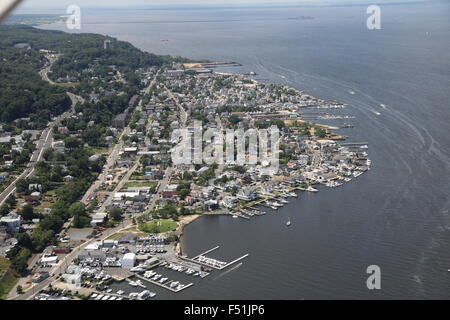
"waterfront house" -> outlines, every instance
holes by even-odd
[[[258,195],[255,188],[253,187],[248,187],[240,189],[237,195],[237,198],[244,201],[252,201],[257,199],[258,197]]]

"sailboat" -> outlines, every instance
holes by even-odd
[[[288,226],[292,225],[291,224],[291,222],[290,217],[286,224]]]

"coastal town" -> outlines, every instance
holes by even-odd
[[[246,253],[229,263],[207,255],[220,249],[216,247],[190,258],[183,252],[182,235],[185,226],[203,215],[226,215],[236,219],[264,219],[265,214],[274,214],[290,201],[301,201],[301,193],[318,193],[321,187],[337,188],[349,183],[370,169],[371,162],[367,153],[368,145],[364,142],[345,142],[346,138],[333,132],[341,128],[309,122],[303,115],[307,109],[344,109],[345,105],[335,101],[326,101],[291,87],[260,82],[253,76],[219,72],[220,67],[237,65],[233,62],[174,62],[163,66],[135,69],[141,90],[127,99],[126,108],[113,116],[108,127],[101,126],[79,107],[84,104],[95,103],[102,97],[122,97],[129,79],[114,66],[109,67],[107,80],[101,87],[71,95],[71,110],[56,118],[44,130],[23,130],[19,133],[15,127],[2,126],[0,140],[2,154],[0,180],[2,184],[0,230],[0,256],[4,259],[21,244],[27,243],[44,218],[56,210],[66,210],[68,218],[55,235],[55,240],[28,256],[24,273],[7,295],[8,299],[39,299],[144,300],[157,297],[156,289],[175,293],[186,290],[211,274],[245,261]],[[251,164],[194,162],[181,164],[174,163],[172,153],[179,140],[173,138],[174,130],[196,131],[196,123],[201,123],[203,130],[213,129],[223,136],[227,129],[257,130],[275,128],[280,131],[279,151],[274,155],[279,163],[276,174],[268,175],[260,158]],[[76,75],[48,79],[51,66],[61,57],[57,52],[45,51],[48,61],[41,75],[47,82],[72,84],[79,80]],[[83,172],[82,167],[97,174],[84,177],[86,188],[66,202],[72,204],[65,208],[54,208],[57,200],[78,187],[74,182]],[[22,170],[9,170],[21,154],[32,159],[29,163],[22,159]],[[90,149],[76,160],[68,156],[77,148]],[[51,183],[66,189],[61,193],[49,187]],[[40,183],[39,176],[48,176],[49,184]],[[104,50],[108,50],[112,43],[104,41]],[[287,229],[292,221],[285,221]]]

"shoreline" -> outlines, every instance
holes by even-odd
[[[178,256],[183,255],[184,250],[183,241],[183,234],[184,228],[201,217],[203,216],[200,214],[196,214],[194,215],[190,215],[183,217],[179,223],[179,227],[175,230],[174,234],[178,234],[179,238],[175,246],[175,251]]]

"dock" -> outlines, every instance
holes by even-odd
[[[190,258],[183,256],[180,257],[181,259],[205,266],[211,268],[213,268],[217,270],[222,270],[246,258],[250,255],[246,254],[230,262],[224,262],[216,260],[217,259],[208,258],[204,255],[211,252],[217,250],[221,246],[217,246],[203,253],[198,255],[193,258]],[[197,260],[201,257],[206,258],[215,261],[217,261],[217,263],[208,263],[205,261],[201,261]]]
[[[220,248],[220,246],[217,246],[200,254],[192,258],[192,260],[198,258],[198,257],[203,256]]]
[[[188,288],[194,285],[193,283],[188,283],[190,284],[185,285],[181,288],[180,289],[176,289],[162,283],[148,279],[140,275],[136,274],[135,276],[140,279],[144,281],[148,282],[176,293]]]

